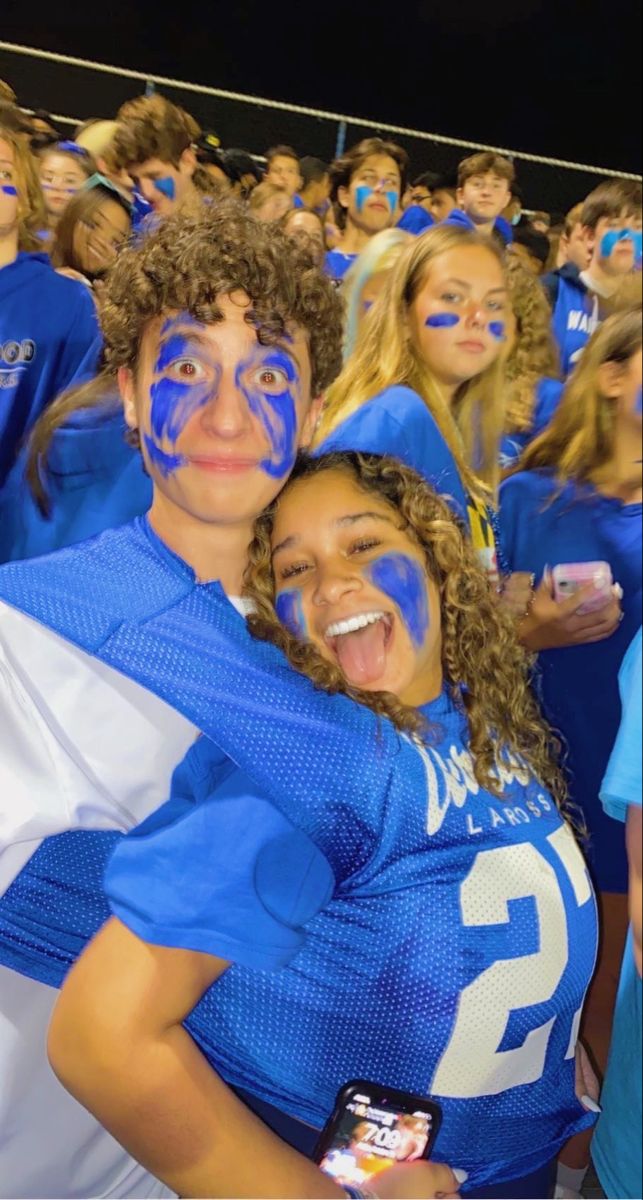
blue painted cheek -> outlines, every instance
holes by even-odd
[[[176,195],[176,188],[174,179],[171,177],[165,177],[154,181],[154,186],[157,191],[170,200],[173,201]]]
[[[374,301],[368,300],[362,300],[362,307],[364,312],[369,311],[372,307]]]
[[[445,312],[430,315],[425,322],[426,326],[434,328],[449,328],[453,327],[459,323],[461,318],[457,314]]]
[[[506,340],[505,327],[505,323],[501,321],[491,321],[488,326],[490,332],[495,339],[499,341],[503,341]]]
[[[366,202],[373,194],[374,188],[364,185],[359,185],[355,191],[355,199],[357,211],[361,212]]]
[[[635,401],[634,411],[639,415],[643,415],[643,391],[641,387],[639,387],[637,393]]]
[[[423,644],[429,623],[428,603],[425,573],[420,564],[406,555],[393,553],[384,555],[370,564],[365,573],[374,586],[392,599],[409,631],[413,643],[418,649]]]
[[[399,193],[395,191],[387,191],[385,195],[389,204],[390,209],[392,213],[395,211],[398,201]]]
[[[297,637],[305,640],[307,636],[307,625],[303,610],[301,593],[299,589],[290,589],[280,593],[275,599],[275,610],[281,624]]]
[[[627,239],[633,241],[634,253],[636,260],[641,258],[643,246],[643,234],[639,231],[630,230],[628,227],[621,230],[611,230],[602,237],[600,245],[600,256],[604,258],[609,258],[618,242]]]
[[[15,186],[8,184],[0,185],[0,190],[3,194],[14,197],[18,195],[17,189]]]

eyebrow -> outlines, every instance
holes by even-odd
[[[444,281],[440,286],[446,286],[449,284],[455,284],[466,289],[471,289],[471,283],[452,277]],[[487,294],[498,292],[506,293],[507,289],[505,285],[501,285],[496,287],[488,289]]]
[[[372,511],[364,511],[359,513],[349,514],[336,519],[332,524],[334,528],[341,528],[353,525],[363,520],[368,519],[385,522],[392,525],[397,528],[394,520],[385,514]],[[282,551],[293,547],[301,542],[301,535],[294,534],[286,538],[274,548],[272,552],[273,556]]]

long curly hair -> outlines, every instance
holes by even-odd
[[[262,343],[269,344],[285,333],[291,321],[306,332],[310,349],[312,393],[314,397],[329,385],[341,368],[342,302],[330,281],[313,265],[306,248],[280,230],[256,222],[237,200],[227,200],[204,206],[198,212],[167,217],[154,232],[124,248],[107,275],[100,313],[104,342],[104,370],[93,382],[66,393],[50,404],[32,430],[27,456],[27,479],[42,512],[48,511],[44,479],[48,450],[55,431],[79,409],[96,406],[112,412],[117,395],[116,374],[121,365],[135,371],[144,330],[153,318],[167,311],[187,311],[199,321],[214,322],[221,318],[216,298],[239,289],[245,291],[252,301],[251,320]]]
[[[469,744],[479,785],[499,796],[502,790],[497,773],[517,758],[526,764],[563,810],[566,798],[565,785],[557,764],[560,745],[542,718],[530,686],[533,658],[519,644],[511,618],[493,601],[486,577],[446,503],[413,471],[392,458],[343,451],[314,458],[300,455],[290,480],[278,498],[256,521],[244,581],[244,594],[251,599],[255,612],[247,619],[253,635],[279,646],[293,667],[329,693],[343,693],[388,719],[400,730],[426,740],[430,733],[421,715],[390,693],[362,690],[349,685],[338,667],[324,658],[313,644],[301,641],[280,624],[274,608],[275,584],[271,561],[271,537],[278,506],[291,487],[308,478],[330,472],[344,472],[366,493],[388,503],[410,536],[424,551],[427,573],[439,590],[442,628],[442,664],[444,679],[453,699],[466,716],[470,737]]]
[[[594,332],[568,381],[553,420],[540,436],[528,445],[516,467],[516,471],[552,470],[562,485],[572,479],[580,483],[590,482],[594,474],[610,460],[614,452],[616,425],[616,406],[601,392],[599,368],[606,363],[626,364],[641,348],[643,342],[641,306],[610,315]]]
[[[452,405],[448,404],[409,334],[408,321],[409,309],[425,281],[433,260],[453,248],[483,247],[504,267],[503,255],[494,240],[483,234],[456,226],[440,225],[411,241],[398,258],[358,335],[355,350],[327,395],[325,407],[313,442],[318,447],[338,424],[390,385],[406,385],[418,393],[433,416],[455,460],[464,483],[471,493],[486,500],[499,482],[499,442],[504,426],[503,362],[501,356],[478,376],[461,385]]]
[[[544,377],[560,377],[560,366],[556,346],[551,330],[551,311],[539,280],[529,272],[515,255],[507,255],[506,275],[516,328],[513,344],[505,363],[505,390],[506,400],[505,433],[528,431],[532,427],[536,384]]]

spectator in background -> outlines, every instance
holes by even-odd
[[[33,160],[23,140],[14,132],[0,128],[0,396],[0,490],[4,484],[20,443],[45,407],[64,389],[93,373],[100,347],[99,330],[92,298],[81,283],[64,278],[53,270],[45,254],[33,253],[41,247],[36,233],[43,220],[42,196]]]
[[[462,225],[489,234],[497,233],[505,245],[512,241],[512,227],[500,216],[510,201],[512,187],[515,183],[515,170],[510,160],[492,152],[480,152],[461,161],[458,168],[458,186],[456,197],[458,207],[446,218],[449,223]]]
[[[130,234],[132,221],[132,205],[128,197],[102,176],[97,174],[89,179],[86,185],[69,203],[60,220],[50,248],[50,257],[53,266],[68,273],[79,274],[90,286],[100,280],[111,265]]]
[[[422,174],[408,187],[403,198],[403,212],[397,224],[400,229],[412,234],[420,234],[435,223],[431,211],[431,182],[437,179],[435,173],[429,171]]]
[[[46,235],[51,236],[55,230],[61,216],[70,200],[80,189],[89,177],[96,172],[96,165],[90,154],[74,142],[64,141],[46,147],[38,156],[40,182],[44,196],[46,213]]]
[[[547,235],[551,227],[551,217],[549,213],[543,211],[534,212],[531,222],[532,227],[537,231],[545,235]]]
[[[538,231],[530,225],[519,224],[513,228],[513,241],[511,247],[511,252],[518,257],[526,268],[535,276],[540,276],[544,271],[550,252],[550,245],[547,236],[543,233]]]
[[[320,216],[324,215],[328,206],[330,190],[330,172],[328,164],[317,158],[310,156],[305,156],[299,162],[302,183],[298,193],[294,198],[295,207],[302,206],[313,211],[318,212]]]
[[[581,202],[573,207],[566,216],[558,247],[556,267],[558,269],[568,263],[573,263],[579,272],[587,269],[591,258],[591,248],[586,237],[582,221],[583,203]]]
[[[282,221],[282,227],[288,236],[294,238],[307,247],[314,261],[319,268],[323,265],[325,253],[324,230],[322,219],[314,209],[293,208],[287,212]]]
[[[198,163],[206,172],[210,178],[223,192],[230,191],[236,184],[240,183],[240,175],[234,164],[226,158],[220,147],[220,141],[217,135],[211,132],[206,132],[199,138],[194,147]]]
[[[432,185],[431,194],[430,212],[437,224],[443,221],[456,206],[457,180],[455,175],[445,175],[438,178]]]
[[[343,277],[372,236],[395,223],[400,197],[405,188],[408,159],[406,152],[397,144],[374,137],[363,140],[331,165],[331,200],[342,236],[338,246],[327,253],[325,268],[330,277],[339,280]]]
[[[606,311],[606,305],[627,275],[634,269],[641,250],[641,184],[634,181],[614,179],[598,186],[584,201],[580,218],[582,235],[591,254],[589,266],[582,269],[571,259],[559,269],[544,277],[543,281],[553,312],[552,321],[554,333],[560,348],[563,372],[568,375]]]
[[[503,548],[511,571],[534,573],[538,586],[518,633],[526,646],[538,654],[538,682],[546,718],[563,736],[567,750],[566,764],[572,801],[581,809],[589,831],[589,858],[597,887],[603,934],[597,968],[583,1013],[582,1036],[600,1072],[605,1070],[617,987],[627,927],[627,867],[622,831],[601,809],[599,793],[621,717],[617,675],[626,651],[641,622],[642,550],[641,414],[642,348],[641,308],[610,316],[593,336],[568,383],[549,427],[527,447],[516,473],[503,482],[500,494],[500,525]],[[551,567],[606,561],[623,600],[606,589],[583,588],[564,599],[554,594]],[[589,1161],[588,1138],[570,1143],[560,1156],[566,1170],[583,1172]]]
[[[389,273],[397,262],[401,253],[408,244],[411,235],[397,227],[377,233],[368,243],[344,278],[343,290],[346,312],[343,354],[345,363],[354,351],[362,322],[382,290]]]
[[[518,226],[523,220],[522,210],[523,208],[523,196],[522,191],[514,178],[511,184],[509,201],[502,212],[501,216],[507,223],[513,227]]]
[[[251,192],[263,179],[263,173],[258,164],[246,150],[235,148],[223,151],[226,163],[237,175],[238,181],[233,183],[232,188],[233,193],[243,199],[247,199]]]
[[[31,148],[34,153],[61,140],[61,135],[48,112],[42,108],[34,111],[30,119],[30,123],[32,131]]]
[[[257,220],[264,222],[279,221],[292,207],[292,197],[280,186],[266,179],[251,191],[248,203],[250,211]]]
[[[292,147],[285,145],[278,145],[268,150],[266,154],[266,165],[265,180],[285,191],[292,201],[303,183],[297,152]]]
[[[641,767],[642,717],[642,636],[640,630],[625,656],[619,675],[622,710],[622,720],[602,788],[601,798],[606,814],[625,824],[629,874],[629,899],[630,931],[623,962],[616,1007],[609,1061],[601,1099],[603,1109],[592,1144],[592,1155],[601,1186],[608,1197],[624,1197],[635,1200],[643,1195],[641,1163],[641,1134],[642,1104],[641,1081],[642,1057],[642,953],[643,949],[642,860],[642,782]]]
[[[196,205],[203,194],[216,194],[220,189],[198,162],[193,146],[200,136],[201,130],[191,115],[159,94],[134,98],[119,110],[119,126],[113,141],[114,164],[128,173],[136,188],[158,217],[163,217],[180,209]]]

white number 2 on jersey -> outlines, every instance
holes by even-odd
[[[523,843],[480,852],[461,887],[462,922],[470,927],[502,924],[509,921],[508,901],[534,897],[538,916],[539,947],[533,954],[497,961],[479,975],[460,995],[453,1033],[431,1080],[429,1091],[436,1095],[466,1098],[488,1095],[538,1080],[543,1072],[548,1042],[556,1017],[530,1030],[520,1047],[499,1051],[511,1012],[549,1001],[562,979],[568,960],[568,931],[564,903],[555,870],[533,844]],[[568,874],[579,906],[592,899],[592,893],[585,865],[568,829],[564,825],[547,838]]]

